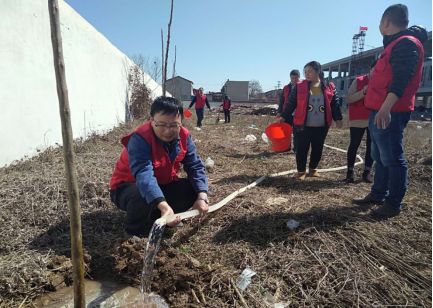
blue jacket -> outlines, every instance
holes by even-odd
[[[138,134],[133,134],[129,140],[127,145],[129,164],[132,173],[136,179],[136,184],[141,195],[149,205],[153,206],[165,200],[164,196],[153,174],[153,168],[151,156],[151,149],[149,144]],[[208,181],[205,172],[205,166],[197,153],[195,145],[192,140],[191,135],[189,135],[187,141],[187,152],[182,162],[184,169],[193,188],[197,192],[208,192]],[[179,138],[169,143],[164,142],[159,140],[169,155],[171,162],[176,158],[180,150]]]

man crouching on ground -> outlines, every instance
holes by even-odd
[[[159,218],[188,210],[191,206],[199,211],[202,216],[208,212],[208,182],[203,162],[197,154],[195,146],[187,129],[182,127],[183,107],[178,100],[168,97],[157,97],[151,107],[150,120],[140,126],[132,133],[122,138],[121,142],[124,146],[110,181],[110,194],[112,202],[119,208],[127,213],[125,230],[129,235],[147,236],[154,221]],[[177,177],[181,164],[188,175],[187,179]],[[169,226],[173,226],[181,222],[178,216]]]

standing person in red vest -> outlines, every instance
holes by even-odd
[[[352,202],[359,205],[369,205],[378,204],[383,205],[372,212],[373,216],[378,219],[386,219],[400,214],[402,207],[402,201],[407,189],[407,163],[404,155],[403,138],[404,130],[414,109],[415,96],[421,80],[424,55],[423,42],[427,40],[427,33],[424,28],[417,26],[407,28],[409,21],[407,7],[401,3],[387,7],[382,16],[379,28],[383,37],[384,49],[372,72],[365,100],[365,106],[372,110],[369,119],[369,127],[372,143],[372,156],[375,162],[375,174],[371,192],[365,197],[361,199],[353,199]]]
[[[278,121],[279,119],[280,121],[281,115],[285,109],[285,108],[289,102],[289,97],[292,90],[300,81],[300,74],[299,70],[295,69],[290,72],[290,83],[284,86],[279,98],[279,104],[277,112]],[[295,129],[292,129],[293,139],[293,151],[296,152],[296,141],[297,139]]]
[[[144,236],[149,232],[154,221],[160,217],[166,216],[185,211],[191,207],[198,210],[203,216],[208,210],[208,183],[203,162],[197,154],[195,146],[187,129],[182,127],[183,107],[178,100],[168,97],[158,97],[151,106],[150,120],[140,126],[132,133],[122,138],[123,149],[110,181],[110,194],[112,202],[120,209],[126,211],[126,232],[131,235]],[[188,175],[187,179],[178,177],[181,164]],[[178,224],[181,220],[178,218],[168,225],[171,226]]]
[[[315,177],[320,176],[317,170],[318,165],[321,159],[325,139],[333,120],[336,122],[337,127],[341,128],[342,124],[342,116],[338,96],[335,87],[333,83],[328,83],[324,78],[320,63],[316,61],[308,62],[304,67],[305,80],[296,85],[289,97],[289,102],[283,111],[282,116],[287,123],[292,123],[297,130],[297,148],[296,153],[297,173],[293,176],[300,181],[304,181],[306,176]],[[306,175],[306,169],[307,157],[311,145],[311,151],[309,165],[309,171]]]
[[[197,94],[195,95],[188,108],[191,108],[195,103],[195,107],[197,119],[197,127],[202,127],[202,122],[204,118],[204,109],[205,105],[207,106],[210,111],[211,108],[207,98],[203,93],[203,89],[204,88],[200,87]]]
[[[230,123],[230,118],[231,102],[230,98],[226,95],[224,97],[223,103],[219,106],[224,108],[223,109],[225,119],[225,123]]]
[[[349,109],[350,144],[347,153],[347,171],[346,178],[343,180],[347,183],[354,183],[354,167],[357,151],[362,140],[365,130],[366,132],[366,148],[364,166],[364,170],[362,176],[363,182],[372,183],[370,172],[373,164],[373,160],[371,156],[371,143],[370,134],[368,128],[368,119],[371,111],[365,107],[364,100],[368,86],[369,78],[369,74],[356,77],[351,84],[346,97]],[[375,60],[370,66],[371,70],[372,70],[376,62]]]

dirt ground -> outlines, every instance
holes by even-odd
[[[371,219],[370,210],[363,210],[351,204],[351,198],[366,195],[371,185],[359,181],[362,166],[356,169],[357,179],[356,184],[342,184],[344,173],[323,173],[321,178],[308,178],[302,184],[287,176],[265,180],[258,186],[242,194],[200,223],[186,221],[183,227],[166,231],[156,262],[152,290],[167,299],[171,307],[273,307],[278,303],[284,306],[384,306],[388,305],[431,306],[432,300],[432,223],[431,123],[413,123],[407,128],[406,151],[409,167],[409,187],[405,200],[405,208],[400,216],[384,221]],[[71,284],[70,240],[62,152],[60,148],[51,148],[32,158],[0,169],[0,307],[32,307],[32,300],[42,294]],[[123,230],[125,215],[110,203],[108,181],[121,149],[119,139],[134,127],[122,126],[103,136],[94,135],[86,141],[77,141],[75,149],[81,200],[83,235],[87,278],[101,280],[114,280],[135,286],[139,284],[146,238],[130,238]],[[232,124],[215,124],[216,112],[207,113],[203,131],[193,129],[194,118],[184,121],[192,134],[203,160],[210,156],[216,163],[209,175],[211,203],[216,203],[232,192],[252,182],[263,175],[295,168],[294,153],[272,153],[260,137],[265,127],[273,120],[271,115],[264,115],[247,107],[237,107],[232,113]],[[325,148],[320,168],[346,165],[345,154]],[[331,130],[325,143],[345,149],[348,144],[348,128]],[[237,277],[248,266],[257,273],[246,290],[242,292],[235,288]],[[301,223],[296,230],[290,231],[285,224],[291,218]],[[257,141],[249,142],[244,139],[249,134],[256,135]],[[364,153],[364,144],[359,151]]]

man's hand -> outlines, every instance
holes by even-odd
[[[199,217],[200,219],[204,217],[207,213],[209,209],[208,202],[205,201],[208,200],[207,194],[203,192],[200,192],[198,195],[196,200],[193,205],[193,209],[194,209],[198,210],[200,214]]]
[[[342,128],[343,125],[342,120],[337,120],[338,121],[335,121],[337,129],[338,128]]]
[[[279,123],[284,123],[285,122],[285,118],[284,118],[281,116],[277,116],[276,119],[276,121],[274,122]]]
[[[374,122],[377,128],[378,127],[380,129],[386,129],[390,123],[391,121],[391,115],[389,111],[387,108],[383,108],[383,105],[382,107],[378,112],[375,117]]]
[[[391,121],[391,116],[390,112],[393,106],[398,99],[397,95],[391,92],[389,92],[382,105],[375,117],[374,122],[377,128],[382,129],[386,129],[390,123]]]
[[[365,85],[363,88],[363,94],[365,97],[368,87],[368,85]]]
[[[161,213],[161,217],[165,217],[170,215],[174,215],[174,213],[172,209],[168,204],[166,201],[161,201],[157,206]],[[176,219],[168,223],[167,222],[167,226],[171,227],[175,226],[181,222],[181,220],[179,216],[177,216]]]

